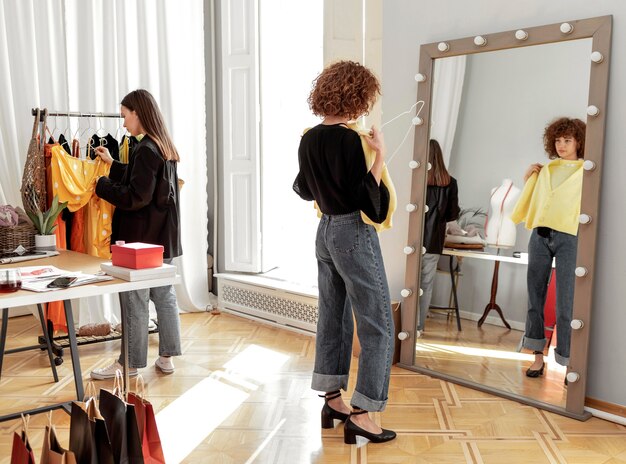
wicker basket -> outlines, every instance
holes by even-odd
[[[0,252],[9,252],[14,250],[20,245],[30,249],[35,247],[35,236],[37,232],[34,226],[27,222],[22,222],[14,227],[6,227],[0,226]]]

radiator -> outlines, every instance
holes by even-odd
[[[237,313],[247,317],[315,333],[317,321],[317,311],[318,305],[316,292],[312,289],[300,290],[295,286],[279,280],[254,276],[221,273],[216,275],[218,283],[218,307],[229,312]]]

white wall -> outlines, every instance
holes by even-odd
[[[620,247],[622,231],[626,230],[626,217],[622,205],[626,192],[624,177],[626,170],[626,158],[622,156],[621,135],[626,108],[626,82],[618,77],[624,76],[626,63],[626,31],[619,26],[626,17],[626,4],[618,0],[599,0],[592,2],[585,0],[530,0],[504,3],[500,0],[440,0],[428,2],[418,2],[411,0],[387,0],[383,4],[383,122],[408,109],[415,102],[417,87],[414,76],[418,71],[419,44],[437,41],[611,14],[613,15],[613,31],[606,146],[599,223],[602,240],[598,243],[594,301],[587,385],[587,396],[611,403],[626,405],[626,342],[623,333],[626,326],[626,311],[622,309],[620,289],[626,277],[626,251]],[[405,257],[402,248],[407,239],[408,217],[403,208],[410,196],[410,173],[407,165],[412,156],[412,134],[390,164],[400,207],[394,218],[395,228],[382,234],[381,239],[392,295],[397,297],[404,284]],[[407,127],[402,124],[391,124],[385,128],[385,137],[391,153],[404,135]]]

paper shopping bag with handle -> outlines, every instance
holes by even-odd
[[[100,411],[106,423],[110,436],[115,462],[121,464],[143,464],[142,442],[139,433],[137,420],[135,412],[135,406],[124,401],[123,394],[123,379],[121,371],[117,370],[112,392],[102,389],[100,391]]]
[[[77,460],[79,464],[115,464],[112,448],[105,421],[101,415],[96,404],[95,390],[93,383],[89,382],[86,388],[85,401],[81,402],[73,401],[71,408],[70,437],[70,450],[74,452]]]
[[[142,377],[139,375],[136,381],[136,393],[128,392],[127,399],[128,403],[133,404],[135,408],[139,432],[142,442],[142,449],[145,464],[165,464],[165,460],[161,442],[155,418],[154,410],[152,405],[149,401],[145,399],[145,388]]]
[[[29,442],[27,428],[28,430],[29,415],[24,416],[22,413],[22,420],[23,426],[21,434],[14,432],[10,464],[35,464],[35,460],[33,451]]]
[[[56,431],[54,426],[52,423],[52,411],[49,412],[48,419],[48,424],[46,425],[40,460],[40,464],[77,464],[76,458],[73,452],[65,449],[61,445],[56,435]]]

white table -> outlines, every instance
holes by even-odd
[[[444,248],[442,254],[452,257],[463,258],[481,259],[495,262],[493,275],[492,279],[490,301],[485,308],[483,314],[477,323],[478,327],[482,326],[488,314],[492,310],[496,310],[505,326],[509,329],[512,329],[504,317],[502,310],[496,302],[498,283],[499,266],[500,262],[504,262],[527,265],[528,263],[528,254],[522,254],[520,258],[500,255],[482,251],[470,250],[465,250],[449,248]]]
[[[0,376],[6,338],[9,309],[14,307],[44,303],[63,300],[68,329],[68,334],[73,371],[76,390],[76,400],[82,401],[84,396],[82,377],[79,359],[70,300],[76,298],[80,298],[176,284],[180,283],[180,276],[170,277],[131,282],[118,279],[104,282],[48,292],[39,293],[23,290],[12,293],[0,293],[0,308],[2,308],[2,330],[0,334]],[[95,273],[100,270],[100,264],[106,260],[80,253],[69,251],[62,251],[59,255],[54,257],[7,265],[0,265],[0,270],[24,266],[40,266],[51,265],[61,269],[76,272]],[[0,422],[20,417],[20,414],[34,414],[55,409],[63,408],[69,412],[71,401],[0,416]],[[127,334],[122,329],[122,356],[124,360],[124,390],[128,384],[128,369]],[[48,344],[48,353],[52,364],[49,342],[44,327],[44,336]],[[125,310],[121,304],[121,320],[125,321]],[[56,372],[53,366],[56,381]]]

